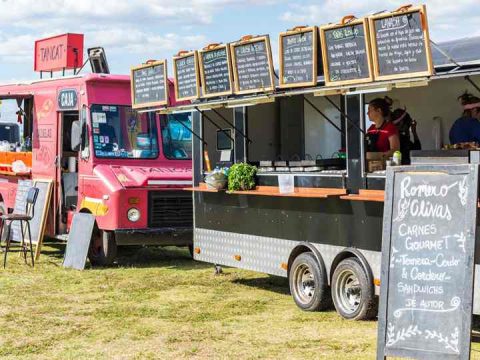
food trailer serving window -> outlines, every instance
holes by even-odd
[[[158,157],[158,143],[156,123],[154,117],[149,117],[145,114],[139,114],[128,106],[91,105],[91,117],[93,141],[95,156],[99,158],[129,158],[152,159]]]
[[[192,123],[191,118],[191,114],[188,113],[176,114],[161,117],[161,130],[164,155],[167,159],[176,160],[188,160],[192,158],[192,136],[190,131]]]

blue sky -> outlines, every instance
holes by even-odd
[[[253,0],[142,0],[131,1],[111,0],[0,0],[0,83],[37,78],[38,74],[33,73],[33,47],[35,39],[67,32],[85,33],[85,48],[92,46],[101,46],[105,48],[112,73],[127,74],[131,66],[141,63],[148,59],[171,59],[179,50],[199,49],[212,42],[227,42],[236,40],[247,34],[271,34],[274,59],[277,58],[278,33],[296,25],[320,25],[339,21],[344,15],[353,14],[359,17],[383,10],[392,10],[405,3],[405,0],[319,0],[315,1]],[[480,35],[480,17],[479,0],[426,0],[432,39],[438,42],[463,37]]]

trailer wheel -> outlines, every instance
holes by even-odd
[[[296,257],[289,269],[289,284],[291,293],[297,306],[306,311],[316,311],[325,309],[331,304],[328,286],[325,280],[326,277],[313,253],[309,252],[305,252]]]
[[[345,319],[358,320],[364,320],[371,319],[376,316],[377,310],[373,284],[369,283],[367,275],[363,267],[357,258],[353,257],[342,260],[334,271],[332,282],[332,296],[335,307],[338,313]]]
[[[117,251],[117,247],[113,232],[102,230],[95,228],[92,237],[88,253],[88,257],[90,262],[93,266],[107,266],[112,265],[116,257]]]

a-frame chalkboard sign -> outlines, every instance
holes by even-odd
[[[458,165],[422,165],[387,168],[386,198],[384,210],[381,281],[378,333],[377,359],[383,359],[388,356],[395,356],[419,359],[469,359],[474,276],[475,238],[477,219],[478,177],[478,164]]]

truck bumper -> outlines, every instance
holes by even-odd
[[[119,229],[114,231],[116,243],[120,246],[125,245],[150,245],[173,246],[185,246],[193,244],[193,230],[190,228],[159,228],[137,229]]]

